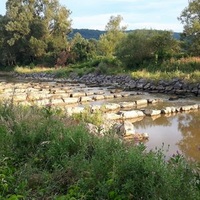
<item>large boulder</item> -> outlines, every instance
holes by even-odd
[[[121,108],[130,108],[135,106],[136,105],[135,102],[121,102],[120,105]]]
[[[135,130],[134,126],[131,122],[127,121],[124,121],[121,126],[119,130],[122,135],[128,135],[135,134]]]
[[[116,103],[109,103],[104,105],[105,109],[109,111],[112,110],[116,110],[120,109],[120,105]]]
[[[135,102],[137,106],[140,105],[145,105],[149,102],[148,101],[147,99],[139,99],[141,100],[136,100]]]
[[[99,128],[95,125],[90,123],[86,123],[85,126],[86,130],[91,134],[97,136],[101,136],[100,131],[99,133]]]
[[[153,116],[160,115],[161,114],[161,110],[154,110],[146,109],[143,111],[145,115],[149,116]]]
[[[122,116],[118,114],[112,113],[107,113],[104,115],[105,119],[112,120],[118,120],[122,119]]]
[[[98,100],[103,100],[105,98],[104,95],[95,95],[94,97],[93,95],[93,100],[97,101]]]
[[[161,110],[162,115],[163,114],[167,114],[172,113],[172,111],[171,107],[167,107]]]
[[[76,97],[77,98],[73,97],[65,97],[67,98],[62,98],[65,104],[75,104],[79,102],[80,100],[80,99]]]
[[[122,117],[124,119],[130,119],[134,118],[143,117],[144,115],[145,114],[141,111],[137,110],[133,110],[129,111],[120,111],[119,113]]]

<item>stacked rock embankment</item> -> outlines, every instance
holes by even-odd
[[[87,74],[80,77],[77,75],[73,73],[68,78],[56,79],[56,77],[54,74],[44,73],[35,73],[31,74],[26,74],[24,75],[20,74],[16,74],[16,77],[24,79],[38,80],[43,81],[50,81],[54,80],[62,82],[70,82],[83,83],[87,85],[104,86],[112,86],[118,88],[120,88],[127,91],[137,90],[150,92],[157,93],[163,93],[181,95],[185,95],[189,94],[191,95],[200,96],[200,83],[189,83],[181,79],[175,78],[171,80],[166,80],[154,81],[141,78],[139,79],[135,79],[128,75],[107,75]]]
[[[200,96],[200,83],[188,83],[183,80],[176,78],[173,79],[168,81],[166,80],[155,81],[144,79],[134,79],[127,75],[120,75],[112,76],[100,75],[100,76],[93,74],[87,74],[89,75],[85,75],[82,77],[77,79],[77,81],[83,82],[89,85],[91,84],[95,84],[103,86],[112,85],[116,86],[117,87],[122,88],[127,91],[136,90],[144,91],[158,93],[164,93],[175,94],[179,95],[192,94],[196,96]]]

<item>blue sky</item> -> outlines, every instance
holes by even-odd
[[[72,28],[83,28],[104,30],[111,16],[115,16],[120,15],[123,17],[123,24],[121,25],[126,25],[128,30],[145,28],[148,29],[153,29],[170,30],[180,32],[183,30],[183,25],[177,19],[178,16],[180,16],[181,12],[188,4],[188,0],[59,0],[60,4],[68,8],[72,13],[70,16],[72,20]],[[6,0],[0,0],[0,14],[5,14],[5,6]]]

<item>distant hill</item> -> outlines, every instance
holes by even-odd
[[[180,37],[181,33],[176,32],[175,31],[173,35],[175,39],[180,40]]]
[[[80,33],[82,36],[83,37],[86,39],[96,39],[98,40],[100,36],[101,35],[105,33],[106,31],[95,30],[91,29],[73,29],[71,33],[69,35],[70,38],[74,38],[73,37],[76,33]]]
[[[101,35],[107,32],[105,31],[90,29],[73,29],[71,33],[69,35],[70,38],[74,38],[73,37],[76,33],[80,33],[82,36],[83,37],[86,39],[94,39],[98,40],[100,36]],[[174,32],[174,38],[179,40],[180,38],[180,33],[176,32]],[[126,32],[130,32],[135,30],[129,30]]]

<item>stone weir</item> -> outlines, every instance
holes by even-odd
[[[74,73],[70,73],[72,74],[67,78],[59,79],[55,79],[55,75],[46,73],[33,73],[31,74],[15,74],[16,77],[23,79],[27,79],[45,81],[54,81],[56,80],[62,82],[70,82],[83,83],[90,86],[92,85],[97,86],[113,86],[116,88],[120,88],[127,91],[131,91],[136,90],[149,92],[156,93],[161,93],[181,95],[189,95],[200,96],[200,83],[188,83],[185,81],[181,79],[176,78],[167,81],[165,80],[154,81],[141,78],[142,79],[134,79],[130,77],[132,76],[126,75],[107,75],[87,74],[80,77]]]
[[[126,130],[127,126],[127,121],[131,121],[132,125],[136,121],[141,120],[145,117],[151,117],[156,118],[162,115],[167,115],[189,111],[200,110],[200,104],[195,104],[165,107],[156,110],[154,104],[161,104],[164,99],[156,98],[151,98],[145,99],[140,97],[142,93],[138,92],[128,91],[116,88],[116,84],[112,84],[112,87],[94,87],[94,85],[90,87],[83,83],[68,83],[62,79],[51,81],[46,79],[45,82],[25,82],[21,83],[17,82],[16,83],[0,82],[0,100],[4,102],[11,102],[18,105],[33,106],[51,106],[52,108],[61,109],[69,116],[75,114],[85,112],[90,112],[91,115],[97,111],[101,111],[105,122],[108,122],[109,128],[116,127],[112,122],[120,121],[120,130]],[[112,100],[116,100],[117,103],[112,103],[108,101]],[[121,127],[125,123],[126,127]],[[125,100],[129,97],[129,101]],[[134,128],[130,128],[131,131]],[[127,131],[130,135],[130,131]],[[94,84],[93,80],[91,83]]]

